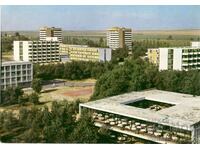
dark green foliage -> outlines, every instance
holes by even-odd
[[[40,78],[43,80],[61,79],[78,80],[89,78],[96,78],[96,79],[102,75],[105,72],[112,69],[113,67],[114,66],[110,63],[106,62],[105,63],[101,62],[92,62],[78,61],[74,61],[72,62],[68,62],[64,64],[59,64],[41,65],[34,65],[34,78]]]
[[[116,66],[113,70],[102,75],[96,83],[94,93],[91,99],[93,100],[120,94],[127,92],[134,91],[139,91],[151,88],[156,88],[162,90],[177,92],[191,94],[195,96],[196,95],[200,95],[200,72],[196,70],[188,71],[169,71],[171,70],[163,71],[159,72],[157,68],[154,66],[140,59],[132,59],[125,60],[124,64]]]
[[[123,62],[126,57],[128,57],[128,51],[129,53],[128,49],[124,48],[125,49],[120,48],[120,49],[113,50],[112,53],[112,63],[121,62]]]
[[[40,92],[42,89],[42,81],[38,78],[36,78],[32,80],[31,86],[33,90],[37,93],[41,93]]]
[[[157,72],[157,68],[139,59],[135,60],[134,59],[130,59],[125,61],[123,65],[116,66],[113,70],[102,75],[97,82],[95,86],[95,91],[93,95],[92,99],[97,99],[105,97],[119,94],[131,91],[135,91],[142,90],[154,87],[154,77],[156,77]]]
[[[29,95],[24,94],[23,90],[21,88],[17,87],[13,88],[7,88],[6,90],[2,90],[1,92],[2,96],[1,94],[1,101],[2,99],[1,104],[2,106],[9,105],[18,104],[23,105],[27,102],[32,102],[30,103],[38,104],[39,102],[39,97],[37,93],[33,93]]]
[[[59,103],[53,101],[51,108],[46,107],[40,108],[33,107],[31,108],[21,108],[18,115],[14,114],[11,112],[0,112],[0,128],[1,132],[7,132],[7,134],[0,135],[0,139],[4,142],[32,143],[97,143],[100,136],[98,130],[94,125],[90,113],[84,113],[79,120],[76,120],[77,111],[78,107],[77,103],[68,103],[67,101],[63,101]],[[22,129],[16,134],[15,132],[17,128]],[[103,138],[103,135],[100,137]]]
[[[13,87],[11,88],[12,87],[5,89],[7,90],[2,90],[1,93],[1,104],[8,105],[19,103],[18,102],[20,99],[22,95],[23,97],[23,92],[21,88],[20,87],[16,87],[16,88]]]
[[[39,102],[39,95],[38,94],[34,92],[35,93],[31,93],[28,98],[28,101],[34,104],[38,104]]]
[[[70,142],[75,143],[97,143],[98,139],[98,136],[97,129],[94,125],[90,113],[86,112],[83,111],[81,115],[81,118],[78,120],[76,128],[75,127],[71,135],[70,136]]]
[[[189,71],[163,71],[159,72],[156,78],[156,83],[155,85],[157,89],[165,90],[169,91],[185,93],[194,95],[200,95],[200,72],[196,70],[193,70]]]
[[[64,40],[63,42],[67,44],[83,45],[87,45],[91,47],[107,47],[106,44],[106,40],[102,37],[97,37],[97,40],[94,40],[94,38],[76,37],[66,36],[65,35]]]
[[[12,47],[13,41],[25,40],[29,40],[29,38],[28,38],[23,35],[21,35],[17,32],[13,35],[9,36],[6,34],[2,35],[1,44],[1,48],[3,52],[5,52],[12,51]]]

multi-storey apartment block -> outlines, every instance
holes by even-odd
[[[177,47],[159,48],[149,48],[147,51],[147,55],[149,62],[159,66],[159,70],[184,70],[186,71],[194,69],[200,69],[200,42],[191,42],[191,46],[187,47]]]
[[[46,37],[57,37],[59,42],[62,43],[62,29],[61,28],[49,27],[43,27],[41,28],[40,29],[40,33],[39,34],[40,40],[46,40]]]
[[[174,70],[186,70],[186,71],[194,69],[200,69],[200,47],[183,47],[181,48],[159,48],[159,70],[169,70],[167,69]]]
[[[33,76],[33,67],[31,62],[19,61],[9,61],[7,62],[3,62],[1,68],[1,89],[6,89],[8,87],[22,86],[22,87],[30,85],[31,80],[32,82]]]
[[[70,60],[81,61],[109,61],[111,60],[111,56],[112,50],[109,48],[101,48],[89,47],[86,45],[75,45],[61,44],[60,47],[60,54],[63,55],[68,55],[68,56]]]
[[[45,41],[14,41],[14,60],[19,61],[29,61],[35,63],[47,63],[58,62],[60,61],[59,50],[59,43],[56,37],[52,38],[51,38],[47,37]]]
[[[107,30],[107,46],[113,49],[121,48],[125,48],[127,47],[130,51],[132,48],[132,30],[127,28],[124,28],[114,27],[112,28]]]
[[[148,48],[147,55],[148,59],[150,63],[155,64],[157,67],[159,64],[159,49],[157,48],[150,48],[149,50]]]

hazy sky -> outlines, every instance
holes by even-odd
[[[123,26],[132,28],[136,30],[153,29],[193,29],[200,28],[200,6],[138,6],[131,5],[133,6],[58,6],[38,6],[1,6],[1,22],[3,31],[20,30],[38,30],[42,26],[51,26],[60,27],[64,30],[103,30],[113,26]]]

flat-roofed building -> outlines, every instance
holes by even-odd
[[[167,48],[159,48],[159,70],[186,70],[184,71],[193,70],[199,70],[200,68],[200,47],[178,47],[172,48],[174,47],[171,47]]]
[[[157,48],[149,48],[147,52],[147,56],[150,63],[155,64],[157,66],[159,66],[159,49]]]
[[[60,61],[59,50],[59,43],[56,37],[47,37],[45,41],[37,40],[39,41],[14,41],[14,60],[19,61],[29,61],[33,63],[43,63],[41,64],[50,63],[58,62]]]
[[[112,50],[109,48],[103,48],[89,47],[86,45],[75,45],[61,44],[60,47],[60,55],[68,55],[68,56],[70,60],[79,61],[104,61],[109,61],[111,60]]]
[[[31,62],[21,61],[8,61],[6,62],[2,62],[1,69],[1,89],[6,89],[8,87],[14,87],[19,86],[24,87],[29,86],[33,78],[33,67]]]
[[[121,48],[125,48],[127,47],[130,51],[132,48],[132,30],[130,28],[126,28],[122,27],[123,28],[118,27],[114,27],[112,28],[107,30],[107,46],[113,49]]]
[[[40,28],[40,33],[39,34],[40,40],[45,41],[46,39],[46,37],[57,37],[59,42],[62,43],[62,29],[61,28],[49,27],[44,27]]]
[[[158,143],[200,143],[200,96],[195,97],[192,95],[178,93],[158,90],[147,90],[149,91],[134,92],[106,98],[99,100],[89,102],[85,103],[79,104],[79,111],[80,115],[83,109],[87,110],[91,113],[94,120],[94,125],[98,127],[105,127],[116,132],[129,135],[141,139]]]

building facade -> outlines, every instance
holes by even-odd
[[[150,63],[155,64],[157,67],[159,64],[159,49],[157,48],[150,48],[149,50],[148,48],[147,55],[148,59]]]
[[[127,47],[130,51],[132,48],[132,30],[127,28],[124,28],[114,27],[112,28],[107,30],[107,46],[113,49],[121,48],[125,48]]]
[[[68,55],[68,56],[70,60],[79,61],[100,61],[110,61],[111,59],[112,50],[109,48],[101,48],[89,47],[86,45],[75,45],[61,44],[60,47],[60,55]]]
[[[14,60],[17,61],[29,61],[33,63],[49,63],[58,62],[60,61],[59,50],[59,43],[57,39],[58,38],[46,38],[46,40],[44,41],[14,41]]]
[[[21,86],[23,87],[30,86],[30,84],[33,78],[33,67],[31,62],[19,61],[9,61],[7,62],[3,62],[1,68],[1,89],[6,89],[8,87],[12,87]]]
[[[200,70],[200,47],[183,47],[179,48],[159,48],[159,70],[186,70],[184,71],[193,70]]]
[[[43,41],[46,40],[46,37],[57,37],[59,42],[62,43],[62,29],[61,28],[49,27],[42,27],[41,29],[40,27],[39,39]]]
[[[191,42],[191,46],[194,47],[200,47],[200,42],[198,41],[193,41],[195,42]]]
[[[124,134],[148,141],[164,144],[193,143],[200,143],[200,110],[195,108],[200,107],[200,97],[191,95],[172,92],[156,90],[146,90],[148,91],[132,92],[116,96],[105,98],[97,101],[93,101],[85,103],[79,104],[79,113],[81,114],[82,110],[86,110],[90,112],[94,120],[94,125],[98,127],[104,127],[108,129],[119,133]]]

